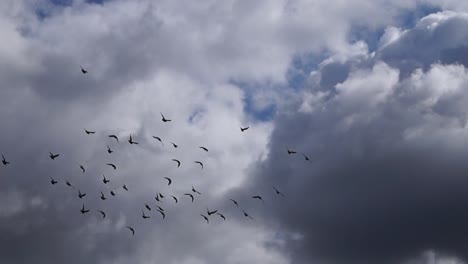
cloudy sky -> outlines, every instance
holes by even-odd
[[[468,264],[468,69],[468,2],[456,0],[270,0],[183,1],[155,0],[2,0],[0,4],[0,151],[11,164],[0,166],[0,263],[78,263],[123,264],[127,263],[216,264],[270,263],[275,264]],[[226,216],[210,215],[208,225],[201,215],[208,210],[216,210]],[[156,204],[164,209],[165,219],[156,211]],[[61,154],[56,160],[49,159],[49,152]],[[160,112],[173,121],[161,122]],[[127,143],[130,133],[138,145]],[[155,201],[156,192],[164,195],[160,202]],[[83,203],[90,213],[80,214]],[[259,194],[265,202],[250,198]],[[142,219],[142,210],[152,218]],[[103,173],[111,182],[102,183]],[[115,133],[121,141],[107,137]],[[274,185],[285,197],[275,194]],[[79,199],[78,189],[87,196]],[[134,237],[126,226],[135,228]],[[117,171],[105,164],[115,163]],[[192,203],[186,192],[195,195]],[[169,187],[164,177],[173,179]],[[182,161],[179,169],[173,159]],[[52,186],[50,176],[59,182]],[[88,136],[84,129],[97,133]],[[287,149],[298,152],[288,156]],[[195,162],[203,161],[203,170]],[[108,199],[100,200],[101,191]],[[202,194],[192,193],[192,186]],[[106,212],[104,220],[98,210]],[[152,136],[161,137],[162,144]]]

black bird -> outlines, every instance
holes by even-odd
[[[163,219],[165,219],[165,215],[166,216],[164,212],[160,210],[156,210],[162,215]]]
[[[128,226],[125,227],[127,228],[131,231],[133,236],[135,235],[135,231],[132,227]]]
[[[242,210],[243,213],[245,217],[247,217],[253,220],[253,218],[244,211]]]
[[[74,187],[67,179],[66,181],[66,185],[74,188]]]
[[[110,194],[113,196],[115,196],[115,192],[112,190],[111,189]]]
[[[226,218],[223,214],[219,213],[215,213],[218,215],[224,220],[226,220]]]
[[[159,192],[159,197],[162,199],[165,197],[160,193]]]
[[[83,214],[87,213],[91,210],[87,209],[89,210],[85,210],[85,207],[83,203],[81,210],[79,211]]]
[[[82,173],[85,173],[85,169],[83,165],[81,165],[79,166],[82,171]]]
[[[161,207],[156,205],[156,206],[158,209],[157,210],[165,212],[163,211],[165,210]]]
[[[145,204],[146,210],[147,208],[150,212],[151,210],[151,209],[149,205]]]
[[[84,129],[86,134],[90,135],[91,134],[95,134],[95,131],[90,131],[86,129]]]
[[[261,196],[255,195],[257,196],[255,196],[250,197],[254,199],[258,199],[261,200],[264,204],[264,201]]]
[[[277,195],[282,195],[280,196],[284,197],[286,196],[275,187],[273,185],[273,188],[275,191]]]
[[[177,162],[178,166],[176,167],[180,167],[181,163],[180,161],[176,159],[173,159],[171,160]]]
[[[239,207],[238,203],[236,203],[238,202],[232,199],[229,199],[238,207]]]
[[[103,220],[106,216],[105,212],[104,212],[100,210],[97,211],[100,213],[101,213]]]
[[[109,154],[113,153],[113,151],[107,144],[107,151]]]
[[[80,65],[81,71],[83,74],[87,74],[89,72],[86,70]]]
[[[192,184],[192,190],[193,192],[198,194],[201,195],[201,193],[196,190],[195,189]]]
[[[50,154],[49,157],[53,160],[60,156],[60,154],[54,154],[50,152],[48,153]]]
[[[183,195],[190,196],[193,204],[194,201],[194,196],[191,194],[187,193]]]
[[[208,149],[206,147],[200,146],[199,148],[203,149],[204,151],[208,152]]]
[[[108,199],[104,196],[103,192],[99,192],[101,193],[100,199],[101,197],[101,200],[105,200]]]
[[[154,136],[152,137],[157,140],[164,146],[164,145],[160,137]]]
[[[50,181],[52,185],[54,185],[58,183],[59,182],[55,180],[50,176],[49,176],[51,180]]]
[[[128,191],[128,189],[125,183],[124,185],[123,183],[122,188],[127,191]]]
[[[105,165],[111,166],[115,171],[116,169],[116,165],[112,164],[113,163],[109,163]]]
[[[240,127],[241,132],[243,132],[247,130],[248,128],[249,130],[249,127],[245,127],[245,128]]]
[[[119,141],[119,140],[117,136],[112,134],[113,135],[108,135],[109,138],[114,138],[118,143]]]
[[[200,214],[207,222],[209,225],[209,221],[208,217],[202,214]]]
[[[109,182],[111,181],[107,179],[103,173],[103,183],[106,184]]]
[[[155,199],[159,202],[161,202],[159,198],[159,194],[156,194]]]
[[[173,120],[167,119],[166,119],[164,115],[161,113],[160,113],[162,117],[162,121],[165,122],[169,122]]]
[[[298,152],[288,149],[290,148],[286,147],[287,149],[287,153],[290,154],[295,154]]]
[[[140,144],[138,142],[134,141],[133,140],[132,135],[130,135],[128,142],[131,144]]]
[[[202,170],[203,168],[204,167],[202,162],[198,161],[194,161],[194,163],[196,163],[200,165],[201,167]]]
[[[174,199],[175,203],[178,203],[178,201],[177,197],[171,195],[172,198]]]
[[[309,157],[302,153],[301,153],[307,162],[308,160],[309,162]]]
[[[2,162],[4,166],[5,164],[5,166],[9,164],[10,164],[10,162],[6,160],[3,154],[2,155]]]
[[[81,193],[80,189],[79,191],[78,189],[78,197],[81,199],[86,196],[86,193]]]
[[[143,219],[147,219],[151,217],[146,215],[145,214],[143,210],[142,209],[142,217]]]
[[[174,146],[172,147],[177,148],[178,146],[178,145],[172,142],[169,142]]]
[[[212,216],[210,215],[217,213],[218,211],[219,210],[209,211],[207,207],[207,212],[208,216]]]
[[[164,179],[168,180],[168,186],[170,186],[172,182],[172,180],[170,178],[166,177],[164,177]]]

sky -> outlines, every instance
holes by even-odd
[[[96,1],[74,0],[0,0],[0,152],[10,164],[0,164],[0,263],[99,263],[239,264],[250,263],[295,264],[468,264],[468,93],[468,3],[454,0],[312,0],[236,0],[216,1],[118,0]],[[218,210],[227,220],[216,214],[207,216],[207,210]],[[128,144],[129,135],[140,144]],[[162,122],[161,113],[173,121]],[[165,218],[157,211],[157,205],[164,210]],[[49,152],[61,155],[53,161]],[[82,205],[90,212],[81,214]],[[156,201],[157,192],[165,196]],[[172,159],[181,160],[180,168]],[[104,185],[103,174],[110,182]],[[164,177],[172,179],[170,187]],[[134,236],[126,226],[134,228]],[[116,135],[119,141],[107,136]],[[203,169],[195,161],[203,162]]]

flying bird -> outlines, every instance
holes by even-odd
[[[162,119],[163,122],[169,122],[173,120],[167,119],[166,119],[164,115],[161,113],[160,112]]]
[[[157,140],[164,146],[164,145],[160,137],[154,136],[152,137]]]
[[[89,72],[86,70],[80,65],[81,71],[83,74],[87,74]]]
[[[133,236],[135,235],[135,231],[132,227],[128,226],[125,227],[127,228],[131,231]]]
[[[50,181],[52,185],[54,185],[58,183],[58,181],[54,180],[50,175],[49,178],[50,176]]]
[[[86,129],[84,129],[86,134],[90,135],[91,134],[95,134],[95,131],[90,131]]]
[[[181,163],[180,161],[176,159],[173,159],[171,160],[177,162],[178,166],[177,164],[177,167],[180,167]]]
[[[111,181],[107,179],[103,173],[103,183],[106,184],[109,182]]]
[[[112,190],[111,189],[110,194],[113,196],[115,196],[115,192]]]
[[[110,154],[114,152],[107,144],[107,152]]]
[[[161,202],[159,198],[159,196],[160,195],[156,194],[155,199],[159,202]]]
[[[178,146],[178,145],[172,142],[169,142],[174,146],[172,147],[177,148]]]
[[[151,209],[149,205],[147,204],[145,204],[146,210],[147,208],[150,212],[151,210]]]
[[[261,196],[255,195],[257,196],[253,196],[250,198],[261,200],[264,204],[264,201]]]
[[[194,196],[191,194],[187,193],[183,195],[190,196],[193,204],[194,201]]]
[[[244,211],[242,210],[243,213],[245,217],[247,217],[253,220],[253,218]]]
[[[202,214],[200,214],[207,222],[209,225],[209,221],[208,217]]]
[[[149,216],[147,216],[142,209],[142,217],[143,219],[147,219],[151,217]]]
[[[175,203],[178,203],[178,201],[177,197],[171,195],[172,198],[174,199]]]
[[[163,219],[165,219],[165,215],[166,216],[164,212],[160,210],[156,210],[162,215]]]
[[[78,197],[81,199],[86,196],[86,193],[81,193],[80,189],[79,191],[78,189]]]
[[[302,153],[301,153],[307,162],[308,160],[309,162],[309,157]]]
[[[275,187],[273,185],[273,188],[275,191],[277,195],[282,195],[280,196],[284,197],[286,196]]]
[[[192,190],[193,192],[198,194],[201,195],[201,193],[196,190],[192,184]]]
[[[140,144],[138,142],[134,141],[133,140],[132,135],[130,135],[128,142],[131,144]]]
[[[233,199],[229,199],[238,207],[239,207],[238,202]]]
[[[49,157],[53,160],[60,156],[60,154],[54,154],[50,152],[48,153],[50,154]]]
[[[199,148],[204,150],[204,151],[208,152],[208,149],[206,147],[200,146]]]
[[[116,169],[116,165],[112,164],[113,163],[109,163],[105,165],[111,166],[115,171]]]
[[[165,212],[163,211],[165,210],[161,207],[156,205],[156,206],[158,209],[157,210]]]
[[[219,213],[215,213],[218,215],[224,220],[226,220],[226,218],[223,214]]]
[[[88,213],[90,210],[88,209],[89,210],[85,210],[85,209],[84,202],[80,211],[82,214]]]
[[[105,212],[104,212],[100,210],[97,211],[100,213],[101,213],[103,220],[106,216]]]
[[[207,212],[208,216],[212,216],[210,215],[217,213],[218,211],[219,210],[209,211],[207,207]]]
[[[288,155],[289,154],[295,154],[298,152],[288,149],[290,148],[286,147]]]
[[[165,197],[160,193],[158,193],[159,197],[162,199]]]
[[[201,167],[202,170],[203,168],[204,167],[202,162],[198,161],[194,161],[194,163],[196,163],[200,165]]]
[[[241,132],[243,132],[249,129],[249,127],[245,127],[245,128],[240,127]]]
[[[119,141],[119,140],[117,136],[113,134],[112,135],[108,135],[109,138],[114,138],[118,143]]]
[[[69,186],[73,188],[75,187],[67,180],[65,181],[67,182],[65,182],[67,186]]]
[[[100,192],[101,194],[100,198],[102,199],[100,200],[106,200],[106,198],[103,193],[104,192]]]
[[[164,177],[164,179],[168,180],[168,186],[170,186],[172,182],[172,180],[170,178],[166,177]]]
[[[6,166],[6,165],[10,164],[10,162],[6,160],[3,154],[2,155],[2,164]]]
[[[79,166],[82,171],[82,173],[86,173],[84,172],[86,171],[83,165],[81,165]]]
[[[124,185],[123,183],[122,188],[126,191],[128,191],[128,189],[125,183]]]

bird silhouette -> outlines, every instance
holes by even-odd
[[[83,165],[81,165],[79,166],[82,171],[82,173],[86,173],[84,172],[86,171]]]
[[[239,207],[238,202],[233,199],[229,199],[238,207]]]
[[[305,160],[308,161],[309,161],[309,157],[302,153],[301,153]]]
[[[247,217],[253,220],[253,218],[243,210],[242,211],[245,217]]]
[[[164,146],[164,145],[160,137],[154,136],[152,136],[153,138],[157,140]]]
[[[10,162],[6,160],[3,154],[2,155],[2,164],[6,166],[6,165],[10,164]]]
[[[104,212],[100,210],[97,211],[100,213],[101,213],[103,220],[106,216],[105,212]]]
[[[58,183],[58,181],[54,180],[50,175],[49,178],[50,176],[50,181],[52,185],[54,185]]]
[[[206,147],[200,146],[199,148],[204,150],[204,151],[208,152],[208,149]]]
[[[48,153],[50,154],[49,157],[53,160],[54,160],[61,155],[59,154],[54,154],[50,152]]]
[[[90,131],[86,129],[84,129],[86,134],[90,135],[91,134],[95,134],[95,131]]]
[[[83,74],[87,74],[89,72],[86,70],[80,65],[81,71]]]
[[[133,236],[135,235],[135,231],[132,227],[128,226],[125,227],[131,231]]]
[[[108,199],[104,196],[103,192],[99,192],[101,193],[100,199],[101,197],[101,200],[105,200]]]
[[[115,167],[117,166],[111,163],[109,163],[105,165],[111,166],[115,171],[117,167]]]
[[[151,209],[149,205],[147,204],[145,204],[146,210],[147,208],[150,212],[151,210]]]
[[[207,213],[209,217],[210,216],[213,214],[217,213],[218,211],[219,210],[209,211],[208,207],[207,209]]]
[[[156,210],[163,211],[164,213],[165,210],[161,207],[157,205],[155,206],[159,209]]]
[[[291,150],[286,146],[287,152],[289,154],[295,154],[298,152]]]
[[[240,127],[241,132],[243,132],[249,129],[249,127],[245,127],[245,128]]]
[[[69,186],[73,188],[75,187],[67,180],[65,181],[67,182],[65,182],[67,186]]]
[[[281,192],[274,186],[273,187],[274,191],[275,189],[276,194],[281,196],[284,197],[286,196]]]
[[[116,195],[114,191],[112,190],[111,189],[110,193],[113,197],[114,196]]]
[[[158,193],[159,196],[162,200],[164,197],[164,195],[160,193]]]
[[[192,184],[192,190],[193,192],[198,194],[201,195],[201,193],[196,190]]]
[[[204,166],[202,162],[198,161],[194,161],[194,163],[196,163],[200,165],[201,167],[202,170]]]
[[[226,220],[226,218],[223,214],[219,213],[215,213],[218,215],[224,220]]]
[[[165,219],[165,215],[166,216],[164,212],[160,210],[156,210],[162,215],[163,219]]]
[[[170,178],[166,177],[163,178],[166,179],[168,182],[168,186],[170,186],[172,182],[172,180]]]
[[[107,144],[107,151],[109,154],[113,153],[113,151]]]
[[[174,146],[172,147],[177,148],[178,146],[178,145],[172,142],[169,142]]]
[[[169,122],[173,120],[167,119],[166,119],[164,115],[161,113],[160,112],[162,119],[163,122]]]
[[[207,222],[209,225],[209,221],[208,217],[202,214],[200,214]]]
[[[122,188],[126,191],[128,191],[128,189],[125,183],[124,185],[123,183]]]
[[[159,194],[155,194],[157,195],[155,197],[156,201],[161,202],[161,200],[159,198]]]
[[[119,140],[117,136],[113,134],[107,136],[110,138],[114,138],[118,143],[119,141]]]
[[[178,201],[177,197],[171,195],[171,196],[174,200],[177,205]]]
[[[147,219],[151,217],[149,216],[147,216],[142,209],[142,217],[143,219]]]
[[[80,189],[79,191],[78,189],[78,197],[81,199],[86,196],[86,193],[81,193]]]
[[[264,204],[264,201],[262,197],[257,195],[256,196],[252,196],[251,198],[261,200]]]
[[[194,196],[192,194],[186,193],[183,195],[190,196],[193,204],[194,201]]]
[[[107,179],[103,173],[103,183],[106,184],[109,182],[111,181]]]
[[[84,202],[80,211],[82,214],[88,213],[90,210],[88,209],[89,210],[85,210],[85,209]]]
[[[130,135],[129,138],[128,142],[131,144],[140,144],[138,142],[134,141],[133,140],[132,135]]]
[[[172,161],[174,161],[178,164],[177,167],[180,167],[181,163],[180,161],[176,159],[172,159]]]

